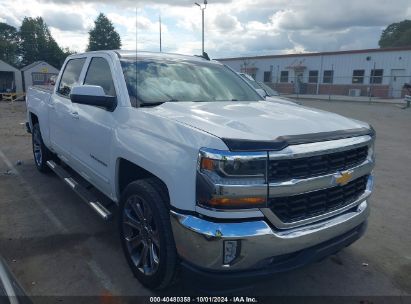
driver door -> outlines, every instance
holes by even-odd
[[[73,110],[77,115],[72,132],[72,152],[73,164],[79,173],[107,195],[110,195],[111,190],[110,183],[110,172],[112,172],[112,165],[111,155],[114,120],[114,113],[106,109],[90,105],[73,103]],[[110,58],[103,54],[92,58],[86,63],[87,69],[84,78],[84,85],[94,85],[102,87],[106,95],[116,96],[116,91],[110,66]]]
[[[73,105],[70,99],[70,93],[73,86],[78,85],[83,67],[87,58],[75,58],[69,60],[66,64],[62,75],[55,93],[52,96],[49,106],[50,141],[53,148],[66,163],[70,163],[71,159],[70,154],[71,154],[72,140],[73,125],[75,118],[75,114],[73,111]]]

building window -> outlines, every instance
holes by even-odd
[[[290,71],[281,71],[280,78],[280,82],[284,83],[288,82],[289,72]]]
[[[308,82],[311,83],[318,83],[318,71],[309,71],[309,78]]]
[[[382,83],[383,75],[383,69],[374,69],[376,70],[371,70],[371,74],[370,81],[371,84],[380,84]]]
[[[33,84],[35,83],[44,84],[45,82],[45,75],[47,74],[39,73],[32,73],[32,78]]]
[[[333,77],[334,71],[332,70],[325,70],[323,76],[323,83],[327,83],[332,84],[333,82]]]
[[[57,76],[57,74],[51,73],[43,73],[33,72],[32,75],[32,85],[46,85],[50,83],[50,78],[53,76]]]
[[[271,82],[272,80],[271,75],[272,77],[271,72],[272,71],[265,71],[264,74],[264,82]]]
[[[364,83],[364,79],[365,71],[363,70],[354,70],[353,72],[352,83],[355,84],[362,84]]]

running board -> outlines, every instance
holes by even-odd
[[[103,220],[108,220],[112,217],[112,213],[108,210],[107,210],[105,206],[101,204],[93,194],[83,186],[76,181],[65,169],[58,165],[54,161],[50,160],[46,164],[68,185],[100,216]]]

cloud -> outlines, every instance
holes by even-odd
[[[85,29],[85,24],[82,15],[75,13],[68,13],[66,12],[46,10],[44,13],[44,19],[48,25],[63,31],[81,31]]]
[[[272,18],[278,24],[280,28],[287,30],[303,30],[309,28],[320,28],[328,31],[331,30],[362,26],[370,27],[371,26],[383,26],[410,16],[404,8],[411,7],[410,2],[405,0],[397,0],[394,6],[387,1],[374,1],[366,0],[360,1],[354,0],[336,1],[318,0],[316,1],[300,1],[298,6],[289,6],[288,8],[277,11]]]
[[[178,6],[185,7],[193,4],[193,0],[158,0],[154,1],[146,0],[137,0],[139,1],[131,0],[117,0],[114,5],[125,7],[137,7],[135,6],[141,7],[147,5],[157,5]],[[40,2],[49,3],[55,3],[74,4],[82,2],[85,3],[93,3],[113,5],[113,0],[54,0],[40,0]],[[224,3],[229,3],[234,0],[213,0],[212,2],[213,4]],[[202,2],[201,0],[197,2]]]
[[[382,0],[348,0],[342,1],[312,0],[210,0],[205,13],[205,41],[206,49],[211,57],[227,57],[285,53],[299,51],[306,51],[310,52],[370,48],[376,47],[382,30],[390,23],[400,21],[407,18],[411,19],[411,2],[407,0],[396,0],[395,4]],[[88,32],[99,12],[105,13],[113,23],[116,29],[120,34],[124,48],[133,49],[157,51],[159,47],[159,32],[158,15],[162,16],[163,51],[197,54],[201,53],[201,13],[198,7],[194,5],[195,0],[158,0],[154,1],[144,0],[90,0],[86,1],[70,0],[0,0],[0,19],[14,26],[19,27],[24,16],[42,16],[52,30],[53,34],[60,45],[73,48],[77,51],[84,51],[87,44]]]
[[[222,32],[230,32],[236,30],[240,30],[242,27],[240,22],[238,21],[236,17],[229,15],[224,14],[220,14],[215,17],[214,25]]]

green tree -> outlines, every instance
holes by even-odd
[[[5,23],[0,23],[0,59],[10,64],[17,66],[19,65],[19,56],[18,52],[19,44],[19,37],[17,29]]]
[[[52,36],[48,27],[41,17],[33,18],[25,17],[23,21],[19,32],[20,38],[20,46],[21,62],[22,66],[33,63],[35,61],[43,60],[56,67],[57,69],[61,67],[65,59],[70,53],[66,50],[62,50]]]
[[[95,26],[89,32],[89,42],[87,50],[89,51],[106,50],[120,49],[121,45],[121,41],[120,36],[116,31],[112,23],[104,14],[100,13],[95,22]]]
[[[392,47],[411,46],[411,20],[405,20],[400,22],[389,25],[382,33],[381,37],[379,41],[379,46],[382,48]]]

